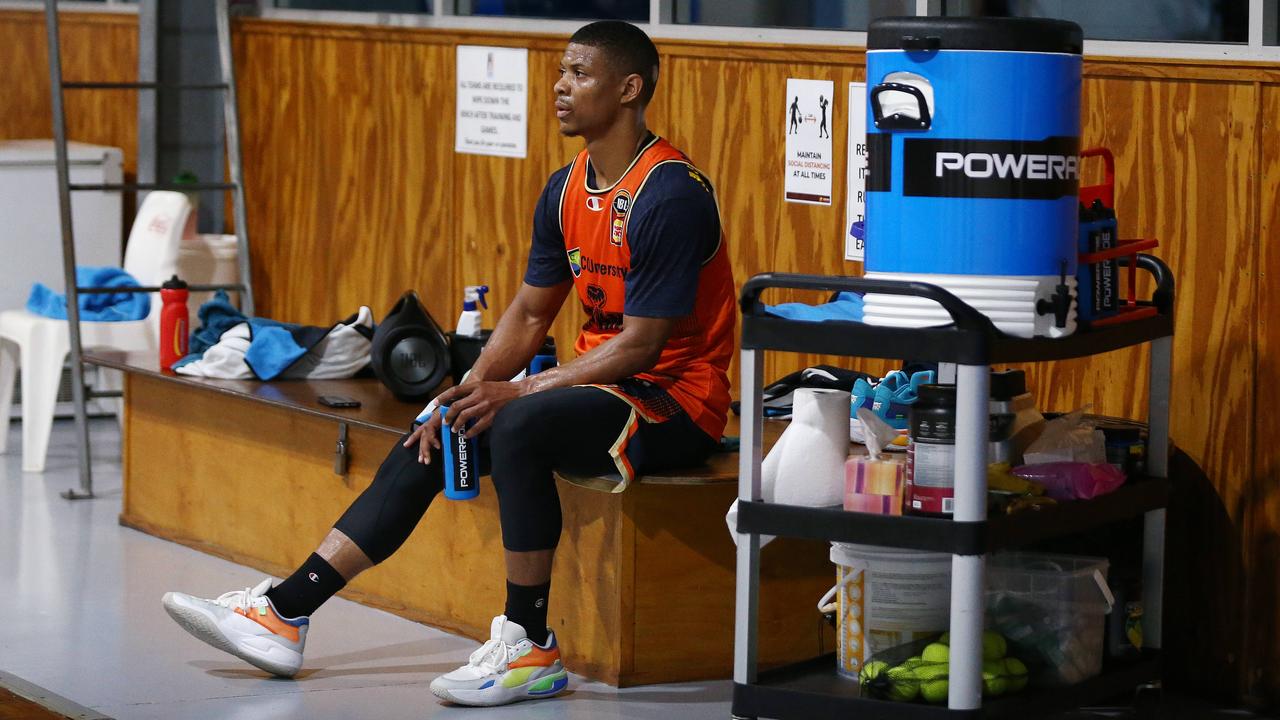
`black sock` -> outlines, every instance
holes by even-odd
[[[507,580],[507,597],[505,614],[508,619],[524,627],[530,640],[539,645],[544,645],[548,638],[547,621],[547,611],[550,582],[532,586],[517,585]]]
[[[286,618],[309,616],[325,602],[345,586],[346,581],[330,564],[314,552],[294,573],[279,584],[267,591],[266,595],[271,601],[277,613]]]

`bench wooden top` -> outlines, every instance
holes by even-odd
[[[100,366],[153,377],[180,385],[239,397],[310,415],[400,435],[406,432],[425,403],[399,401],[374,377],[333,380],[290,380],[266,382],[251,380],[231,380],[190,377],[160,370],[157,356],[149,353],[125,353],[114,351],[96,351],[85,354],[85,361]],[[734,452],[713,454],[706,464],[698,467],[664,471],[643,476],[639,481],[646,484],[670,484],[699,485],[737,481],[739,454]],[[341,395],[361,401],[361,408],[341,409],[320,405],[317,398],[321,395]],[[764,425],[764,447],[766,453],[788,423],[765,420]],[[731,413],[724,434],[736,437],[739,433],[739,418]],[[564,478],[577,484],[590,484],[588,479]]]

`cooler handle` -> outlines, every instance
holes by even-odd
[[[950,315],[955,325],[962,330],[982,332],[990,337],[999,333],[990,319],[945,289],[931,284],[861,277],[808,275],[781,273],[762,273],[749,278],[743,286],[739,301],[740,308],[743,315],[761,316],[765,314],[761,306],[760,296],[768,289],[789,289],[823,291],[844,291],[862,293],[879,293],[919,297],[932,300],[942,306]]]
[[[931,125],[931,117],[926,99],[922,91],[917,87],[903,83],[886,82],[875,86],[871,89],[869,97],[876,127],[882,130],[928,130]],[[919,110],[919,118],[912,118],[896,113],[888,117],[884,116],[878,96],[887,91],[896,91],[905,93],[912,96],[916,99]]]

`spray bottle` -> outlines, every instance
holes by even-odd
[[[481,320],[482,314],[480,308],[488,309],[484,296],[490,290],[487,285],[465,286],[464,293],[464,299],[462,312],[457,322],[455,335],[465,337],[481,337]]]

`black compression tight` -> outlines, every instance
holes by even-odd
[[[425,513],[433,499],[444,489],[442,463],[437,459],[427,466],[418,462],[419,449],[416,444],[409,448],[402,446],[409,436],[405,434],[387,455],[369,487],[364,490],[334,525],[357,545],[373,563],[378,564],[388,558],[404,543]]]
[[[617,472],[610,450],[625,431],[631,416],[631,405],[611,393],[592,387],[569,387],[537,393],[510,402],[498,413],[487,438],[494,489],[498,493],[504,548],[518,552],[555,549],[561,532],[562,518],[553,469],[580,476],[593,476]],[[347,535],[375,563],[381,563],[404,543],[443,486],[442,462],[419,464],[417,447],[403,448],[403,437],[387,456],[369,488],[360,495],[333,527]],[[663,423],[640,423],[627,452],[637,473],[661,468],[702,463],[716,444],[683,413]]]

